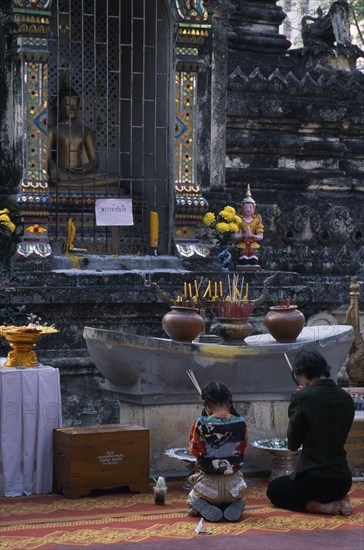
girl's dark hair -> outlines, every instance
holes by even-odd
[[[221,404],[230,403],[233,401],[231,392],[226,385],[218,382],[213,382],[205,386],[202,390],[202,399],[204,403],[213,402]]]
[[[329,379],[330,373],[331,367],[327,363],[324,357],[320,353],[316,352],[305,351],[301,351],[296,355],[293,368],[294,375],[303,374],[310,380],[324,376]]]
[[[205,386],[202,390],[202,397],[203,403],[205,406],[208,402],[212,402],[220,404],[226,404],[230,403],[230,414],[235,416],[239,416],[239,414],[236,410],[233,404],[233,400],[232,395],[230,391],[226,385],[219,382],[213,382]],[[204,407],[202,414],[203,416],[207,416],[207,413]]]

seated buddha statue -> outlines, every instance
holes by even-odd
[[[262,220],[261,215],[255,212],[256,204],[251,194],[250,187],[248,184],[246,195],[241,204],[239,214],[240,220],[239,227],[240,231],[234,235],[234,239],[236,242],[236,247],[239,251],[238,266],[259,266],[259,260],[257,252],[260,247],[259,242],[263,240],[264,227]]]
[[[48,168],[50,188],[57,185],[57,190],[62,192],[95,192],[100,193],[108,191],[117,193],[119,180],[118,175],[98,171],[99,161],[95,145],[94,135],[91,129],[81,124],[77,120],[80,98],[72,88],[68,87],[61,90],[59,96],[59,119],[58,123],[48,128]]]

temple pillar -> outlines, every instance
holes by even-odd
[[[221,5],[214,13],[213,20],[212,61],[211,76],[211,145],[210,182],[211,188],[223,188],[225,183],[226,130],[227,69],[228,49],[228,38],[227,13]]]
[[[205,108],[209,65],[207,61],[206,46],[210,41],[211,24],[208,20],[208,14],[202,2],[197,2],[192,5],[184,0],[177,0],[177,22],[178,28],[175,47],[176,62],[175,85],[175,164],[174,168],[175,182],[174,241],[177,254],[182,258],[193,258],[193,262],[200,257],[204,258],[210,254],[209,247],[202,243],[196,234],[196,229],[203,216],[208,209],[208,201],[203,197],[200,187],[199,175],[203,171],[202,160],[206,156],[203,145],[206,141],[206,127],[200,123],[207,115],[206,111],[201,116],[201,108]],[[201,75],[204,85],[201,85]]]
[[[8,112],[14,121],[16,129],[13,138],[13,145],[22,166],[22,174],[16,199],[19,209],[24,232],[12,262],[19,268],[21,259],[25,268],[25,260],[34,260],[44,268],[49,264],[51,253],[47,228],[50,200],[49,196],[46,167],[47,159],[46,137],[47,133],[47,68],[48,52],[49,10],[50,0],[29,1],[25,0],[14,0],[8,18],[7,33],[9,38],[7,55],[11,62],[12,83],[16,83],[8,100]],[[28,267],[35,264],[28,261]]]

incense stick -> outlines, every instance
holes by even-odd
[[[196,389],[201,396],[202,392],[202,391],[192,370],[187,370],[186,372],[188,376],[192,382]]]
[[[243,297],[243,289],[244,281],[244,277],[243,275],[242,279],[240,292],[239,303],[242,301]]]
[[[286,353],[284,353],[284,356],[289,367],[292,373],[293,373],[293,368],[288,357]]]

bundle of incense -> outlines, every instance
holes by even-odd
[[[192,382],[194,386],[200,395],[202,394],[202,391],[192,370],[187,370],[186,372],[188,376]]]
[[[241,302],[225,302],[218,307],[217,314],[216,316],[222,318],[248,318],[251,313],[253,312],[254,308],[254,304]]]

